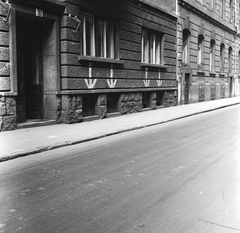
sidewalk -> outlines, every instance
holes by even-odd
[[[240,104],[240,97],[229,98],[186,105],[181,105],[173,107],[155,110],[132,114],[116,117],[69,125],[67,124],[60,124],[22,129],[18,129],[13,131],[1,132],[0,135],[0,162],[15,158],[58,148],[65,146],[72,145],[124,132],[158,124],[201,113],[237,104]]]

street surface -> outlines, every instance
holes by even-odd
[[[81,144],[0,163],[0,233],[55,233],[59,232],[68,233],[135,233],[223,233],[240,232],[240,106],[238,105],[155,126],[120,134]]]

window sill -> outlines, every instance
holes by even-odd
[[[167,69],[167,66],[165,65],[157,64],[145,63],[141,63],[141,67],[145,67],[156,68],[163,69]]]
[[[79,55],[78,60],[81,61],[97,62],[107,63],[114,64],[120,64],[120,65],[124,63],[124,62],[118,59],[105,58],[97,57],[89,56],[85,56]]]

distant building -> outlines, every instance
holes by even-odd
[[[177,72],[178,80],[178,95],[180,104],[185,104],[231,97],[234,96],[239,96],[240,72],[240,60],[239,21],[239,0],[197,0],[178,0],[178,8],[177,13],[179,17],[177,31],[178,29],[177,42],[177,52],[178,68]]]
[[[124,1],[114,0],[24,0],[0,0],[0,131],[15,129],[17,124],[31,120],[51,120],[61,123],[78,123],[89,118],[100,118],[143,111],[145,109],[155,109],[159,107],[177,105],[177,86],[176,73],[177,55],[176,51],[177,31],[177,21],[175,0],[162,1],[138,0],[128,0]]]

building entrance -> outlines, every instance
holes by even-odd
[[[17,18],[17,62],[18,84],[17,112],[17,122],[23,122],[29,119],[43,119],[43,88],[42,65],[42,22],[36,21],[31,19]]]
[[[184,90],[184,104],[189,104],[189,99],[190,85],[190,74],[186,73],[185,74]]]

